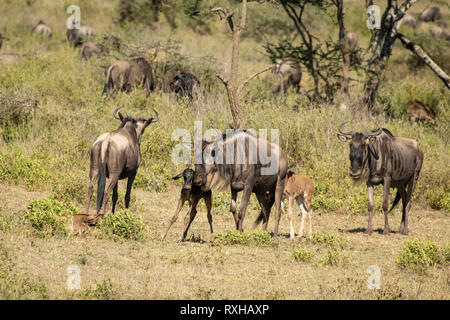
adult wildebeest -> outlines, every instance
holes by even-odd
[[[407,26],[414,29],[418,26],[418,23],[416,19],[412,16],[408,14],[406,14],[403,19],[403,25]]]
[[[180,241],[182,241],[186,238],[188,230],[197,213],[196,207],[197,207],[199,201],[203,198],[207,209],[207,216],[210,227],[211,239],[213,238],[213,231],[211,210],[212,206],[211,190],[202,191],[200,186],[194,185],[193,186],[194,170],[188,168],[179,174],[171,179],[176,180],[183,177],[184,181],[180,194],[180,197],[176,211],[174,215],[171,219],[168,227],[160,240],[164,240],[170,228],[177,220],[180,212],[185,202],[188,201],[189,205],[189,209],[185,217],[183,231],[180,237]]]
[[[420,15],[419,20],[427,22],[434,21],[442,19],[443,16],[441,12],[439,7],[431,7],[426,10]]]
[[[399,233],[404,235],[408,235],[408,213],[410,209],[412,195],[419,176],[423,160],[423,153],[419,148],[417,142],[411,139],[393,136],[389,130],[379,128],[376,132],[366,133],[356,132],[352,131],[343,133],[342,128],[346,122],[344,122],[339,128],[338,138],[342,141],[349,142],[350,148],[350,176],[355,183],[366,182],[367,186],[369,203],[368,208],[369,214],[368,227],[365,232],[369,236],[372,232],[372,217],[374,205],[373,200],[373,186],[381,184],[384,186],[383,207],[385,218],[385,223],[383,234],[389,234],[390,230],[388,222],[388,214],[398,203],[401,198],[403,205],[402,218]],[[390,187],[391,188],[397,188],[396,196],[391,208],[388,212]]]
[[[300,85],[302,74],[301,68],[299,63],[296,59],[290,58],[283,59],[276,59],[275,63],[272,69],[274,73],[279,75],[280,79],[280,84],[273,89],[273,93],[286,93],[291,85],[292,86],[295,87],[297,93],[301,92],[300,91]],[[284,78],[287,76],[287,79]]]
[[[89,208],[95,181],[98,180],[97,201],[97,216],[103,206],[103,216],[106,211],[106,205],[111,191],[113,191],[112,200],[112,212],[114,213],[118,196],[117,189],[118,180],[128,178],[127,185],[127,190],[125,196],[125,207],[129,207],[131,188],[141,160],[140,145],[141,139],[145,129],[150,124],[159,120],[159,115],[157,111],[153,109],[156,115],[156,119],[152,118],[124,116],[119,112],[119,117],[117,117],[117,111],[121,108],[117,108],[112,115],[122,123],[117,130],[107,133],[102,134],[94,143],[90,152],[90,183],[86,208],[86,214],[89,214]],[[106,178],[110,179],[105,194]]]
[[[346,48],[351,52],[354,52],[358,50],[358,36],[357,34],[353,32],[347,31],[344,36],[345,44]]]
[[[36,32],[42,35],[46,35],[49,38],[53,37],[52,36],[52,32],[51,28],[47,26],[43,20],[39,20],[39,21],[35,27],[34,26],[31,32]]]
[[[190,101],[197,99],[199,95],[200,82],[196,76],[192,74],[181,71],[177,71],[173,76],[169,83],[169,87],[171,91],[175,92],[179,97],[183,98],[187,96]]]
[[[70,29],[67,29],[66,33],[67,39],[68,40],[70,45],[74,47],[76,47],[80,46],[88,39],[94,36],[94,31],[91,27],[85,26],[81,26],[80,28],[76,28],[74,27]]]
[[[101,51],[100,49],[95,43],[91,42],[86,42],[85,44],[84,42],[81,48],[81,57],[86,60],[87,60],[95,54],[98,55],[102,52]]]
[[[154,80],[151,66],[144,58],[141,57],[130,60],[119,60],[114,62],[106,69],[105,73],[106,79],[102,95],[107,93],[110,97],[114,97],[116,92],[119,90],[130,92],[132,88],[134,88],[142,84],[144,88],[146,97],[148,97],[150,93],[154,88]]]
[[[436,114],[433,109],[432,109],[428,106],[417,100],[414,100],[409,106],[407,109],[407,112],[409,116],[410,124],[412,125],[417,121],[419,120],[424,121],[428,121],[433,124],[435,124]]]
[[[213,188],[223,189],[230,185],[231,193],[231,201],[230,210],[233,214],[237,230],[243,232],[243,223],[251,193],[255,193],[262,209],[260,214],[255,222],[255,227],[263,220],[263,229],[266,231],[271,209],[274,202],[277,209],[274,233],[275,238],[278,233],[279,222],[281,215],[281,202],[287,171],[287,158],[281,150],[278,145],[271,143],[264,139],[257,137],[249,131],[237,130],[220,137],[212,142],[202,142],[201,158],[198,157],[198,150],[196,150],[194,184],[200,186],[204,192]],[[237,193],[243,191],[239,212],[236,211]]]

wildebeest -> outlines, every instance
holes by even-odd
[[[302,215],[301,225],[299,231],[298,236],[302,238],[306,216],[309,218],[309,238],[312,234],[312,215],[311,202],[315,186],[315,185],[312,179],[306,175],[300,174],[296,174],[289,170],[287,173],[287,178],[284,189],[283,198],[288,198],[288,217],[290,224],[290,238],[293,239],[295,238],[293,223],[293,219],[292,208],[295,200],[301,209]]]
[[[175,92],[179,97],[183,98],[187,96],[189,99],[189,101],[195,100],[199,97],[200,82],[194,74],[181,71],[176,71],[169,83],[169,87],[171,91]]]
[[[86,60],[87,60],[95,54],[98,55],[102,52],[101,51],[100,49],[95,43],[91,42],[86,42],[85,44],[84,42],[81,48],[81,57]]]
[[[344,38],[345,40],[345,45],[347,49],[351,52],[354,52],[358,50],[358,36],[357,34],[353,32],[347,31],[345,34]]]
[[[419,20],[427,22],[434,21],[442,19],[443,16],[441,12],[439,7],[431,7],[426,10],[420,15]]]
[[[351,131],[343,133],[342,128],[346,122],[344,122],[339,128],[338,138],[344,142],[348,142],[350,146],[350,170],[349,174],[355,183],[366,182],[367,186],[369,203],[368,208],[369,214],[368,227],[364,233],[369,236],[372,232],[372,218],[374,205],[373,200],[373,187],[381,184],[384,186],[383,205],[383,209],[385,217],[385,222],[383,234],[389,234],[390,230],[388,220],[388,214],[398,203],[402,199],[403,206],[401,224],[399,230],[399,234],[408,235],[408,213],[410,209],[412,195],[418,179],[423,161],[423,152],[420,150],[416,141],[408,138],[396,137],[388,130],[379,128],[376,132],[364,133]],[[389,211],[389,194],[390,188],[397,188],[396,196],[391,208]]]
[[[52,31],[51,28],[47,26],[43,20],[39,20],[35,27],[34,26],[31,32],[36,32],[42,35],[44,35],[51,39],[52,35]]]
[[[96,226],[100,221],[103,217],[102,215],[91,215],[81,214],[77,214],[70,217],[63,217],[70,220],[71,218],[71,222],[68,228],[68,232],[71,233],[77,233],[84,232],[88,231]]]
[[[433,26],[431,30],[431,34],[433,38],[439,38],[444,35],[445,36],[444,30],[441,28],[437,26]]]
[[[107,93],[110,97],[114,97],[115,93],[119,90],[129,92],[134,88],[142,84],[145,91],[145,96],[148,97],[150,93],[154,88],[154,80],[151,65],[143,58],[139,57],[131,60],[118,60],[114,62],[106,69],[105,73],[106,79],[102,95]]]
[[[300,84],[302,76],[301,66],[297,60],[292,58],[287,58],[283,59],[276,59],[275,63],[272,70],[275,74],[279,75],[280,80],[280,84],[273,89],[273,93],[286,93],[291,85],[292,86],[295,87],[297,93],[301,92],[300,91]],[[284,78],[287,77],[287,79]]]
[[[119,128],[111,132],[102,134],[94,143],[90,151],[90,182],[86,210],[86,214],[89,214],[89,208],[95,181],[98,181],[97,200],[97,216],[103,206],[103,216],[106,211],[106,205],[111,191],[113,191],[112,200],[112,212],[115,213],[115,207],[118,197],[117,188],[118,180],[128,178],[127,185],[127,190],[125,196],[125,208],[129,207],[131,188],[139,166],[141,158],[140,147],[141,138],[147,126],[159,120],[159,115],[157,111],[153,109],[156,115],[156,119],[152,118],[124,116],[119,112],[117,116],[118,107],[113,114],[115,118],[121,121]],[[106,178],[110,179],[105,194]]]
[[[255,193],[262,210],[255,223],[254,228],[262,221],[264,230],[266,231],[271,209],[275,201],[276,215],[274,234],[275,238],[278,233],[279,222],[281,215],[281,202],[287,171],[287,158],[281,150],[278,145],[271,143],[264,139],[257,137],[249,131],[236,130],[210,142],[203,141],[202,146],[201,159],[197,159],[199,154],[196,149],[194,184],[200,185],[203,191],[211,190],[211,188],[223,189],[229,186],[231,190],[231,199],[230,210],[233,214],[237,230],[243,232],[243,223],[251,194]],[[243,191],[239,212],[236,211],[237,193]]]
[[[406,14],[403,19],[403,25],[407,26],[414,29],[418,26],[418,23],[416,19],[412,16],[408,14]]]
[[[90,27],[86,26],[82,26],[79,28],[75,28],[67,29],[66,33],[67,41],[68,39],[70,45],[74,47],[76,47],[80,46],[88,39],[94,36],[94,30]]]
[[[436,115],[436,114],[433,109],[421,102],[417,100],[414,100],[409,106],[407,109],[407,112],[409,116],[410,124],[412,125],[417,121],[419,120],[424,121],[428,121],[435,125]]]
[[[196,207],[197,207],[199,201],[203,198],[207,209],[207,216],[210,227],[211,239],[213,236],[213,231],[211,210],[212,206],[211,190],[202,191],[200,186],[194,185],[193,186],[194,170],[188,168],[171,179],[176,180],[183,177],[184,183],[181,190],[177,208],[175,214],[171,219],[168,227],[160,239],[164,240],[170,228],[177,220],[180,212],[186,200],[189,204],[189,209],[185,217],[183,231],[180,237],[180,241],[182,241],[186,238],[188,230],[197,213]]]

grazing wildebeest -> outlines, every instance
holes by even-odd
[[[408,14],[406,14],[403,19],[403,25],[407,26],[414,29],[418,26],[418,23],[416,19],[412,16]]]
[[[76,47],[80,46],[88,39],[94,36],[94,32],[92,28],[87,26],[81,26],[80,28],[76,28],[74,27],[70,29],[67,29],[66,33],[67,39],[68,40],[70,45],[74,47]]]
[[[426,10],[420,15],[419,20],[427,22],[434,21],[442,19],[443,16],[441,12],[439,7],[431,7]]]
[[[233,214],[237,230],[243,232],[243,223],[251,194],[255,193],[262,209],[260,214],[255,222],[254,228],[262,221],[264,230],[266,231],[271,209],[275,201],[276,215],[274,234],[275,238],[278,233],[279,222],[281,215],[281,202],[287,171],[287,158],[281,150],[278,145],[271,143],[264,139],[257,137],[249,131],[236,130],[223,136],[212,142],[202,142],[201,160],[196,156],[194,184],[200,186],[204,192],[213,188],[223,189],[230,185],[231,193],[231,199],[230,210]],[[236,211],[237,193],[243,191],[239,212]]]
[[[159,120],[159,115],[157,111],[153,109],[156,115],[156,119],[152,118],[124,116],[119,112],[119,117],[116,115],[119,108],[114,111],[113,116],[122,122],[117,130],[103,134],[96,140],[91,148],[90,155],[90,183],[86,208],[86,214],[89,214],[89,208],[95,181],[98,180],[97,201],[97,216],[103,206],[103,216],[106,211],[106,205],[111,191],[113,191],[112,200],[112,212],[115,213],[115,207],[118,197],[117,188],[118,180],[128,178],[127,185],[127,190],[125,196],[125,208],[129,207],[131,188],[141,160],[140,145],[141,139],[145,129],[150,124]],[[110,179],[105,194],[106,178]]]
[[[173,76],[169,83],[169,87],[171,91],[175,92],[179,97],[183,98],[187,96],[190,101],[197,99],[199,95],[200,82],[196,76],[192,74],[181,71],[177,71]]]
[[[315,186],[315,185],[311,178],[306,175],[300,174],[296,174],[291,171],[287,171],[287,178],[284,189],[283,198],[288,198],[288,217],[290,224],[290,238],[293,239],[295,238],[293,223],[293,219],[292,208],[295,200],[299,206],[301,210],[302,214],[302,218],[298,236],[301,237],[303,236],[304,224],[307,215],[309,219],[309,238],[312,234],[312,215],[311,202]]]
[[[86,60],[87,60],[95,54],[98,55],[102,52],[101,51],[100,49],[95,43],[91,42],[86,42],[85,44],[84,42],[81,48],[81,57]]]
[[[431,30],[431,34],[433,38],[439,38],[444,35],[445,36],[444,30],[441,28],[437,26],[433,26]]]
[[[437,25],[438,26],[445,29],[449,26],[448,25],[446,21],[441,21],[443,20],[439,21],[436,23]]]
[[[51,28],[47,26],[43,20],[39,20],[39,21],[35,27],[34,26],[31,32],[36,32],[42,35],[46,35],[49,38],[53,37],[52,36],[52,32]]]
[[[114,62],[106,69],[105,73],[106,79],[102,95],[107,93],[110,97],[114,97],[116,92],[119,90],[129,92],[134,88],[142,84],[145,91],[145,96],[148,97],[150,93],[154,88],[154,80],[151,65],[143,58],[139,57],[131,60],[119,60]]]
[[[343,133],[342,128],[346,122],[344,122],[339,128],[338,138],[344,142],[349,142],[350,148],[350,154],[349,156],[351,165],[349,174],[355,183],[366,182],[367,186],[369,203],[368,208],[369,214],[368,227],[364,233],[369,236],[372,232],[372,218],[374,205],[373,200],[373,186],[381,184],[384,186],[383,204],[383,209],[385,217],[385,223],[383,234],[389,234],[390,230],[388,220],[388,214],[398,203],[401,198],[403,205],[402,218],[399,233],[404,235],[408,235],[408,213],[410,209],[412,195],[418,179],[423,161],[423,152],[420,150],[416,141],[411,139],[393,136],[389,130],[379,128],[376,132],[366,133],[356,132],[352,131]],[[389,194],[390,188],[397,188],[396,196],[391,208],[389,211]]]
[[[357,34],[353,32],[347,31],[345,34],[344,38],[345,40],[345,45],[347,49],[351,52],[354,52],[358,50],[358,36]]]
[[[183,231],[180,237],[180,241],[182,241],[186,238],[188,230],[197,213],[196,207],[197,207],[199,201],[203,198],[207,209],[207,216],[210,227],[211,239],[213,238],[213,231],[211,210],[212,206],[211,190],[202,191],[200,186],[194,185],[193,186],[194,170],[188,168],[179,174],[171,179],[176,180],[183,177],[184,181],[180,194],[178,205],[175,214],[171,219],[168,228],[162,236],[160,240],[164,240],[170,228],[177,220],[180,212],[185,202],[188,201],[189,205],[189,209],[185,217]]]
[[[432,109],[427,105],[417,100],[414,100],[409,106],[407,109],[407,112],[409,116],[410,124],[412,125],[417,121],[419,120],[424,121],[428,121],[433,124],[435,124],[436,114],[433,109]]]
[[[273,89],[273,93],[286,93],[291,85],[296,88],[296,92],[299,93],[300,91],[300,85],[302,74],[301,67],[299,63],[296,59],[288,58],[284,59],[276,59],[275,63],[272,69],[274,73],[279,75],[280,79],[280,84]],[[287,79],[283,79],[286,77],[287,75]]]

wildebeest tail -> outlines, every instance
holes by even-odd
[[[258,216],[255,221],[253,225],[253,229],[256,229],[261,222],[265,220],[265,215],[263,211],[261,210],[260,214]]]
[[[401,198],[401,196],[398,190],[395,197],[395,198],[389,211],[390,212],[392,211],[399,202]]]
[[[107,92],[110,88],[112,83],[111,74],[112,70],[117,66],[113,66],[109,68],[108,69],[106,75],[106,79],[103,91],[102,90],[102,95],[106,94]]]
[[[107,148],[106,153],[106,154],[103,160],[100,153],[100,156],[99,154],[100,160],[100,164],[98,180],[97,195],[97,214],[98,214],[101,208],[104,196],[104,194],[106,183],[106,165],[108,154],[108,150]]]

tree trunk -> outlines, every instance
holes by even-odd
[[[450,90],[450,77],[421,49],[418,45],[411,41],[401,33],[397,33],[397,37],[402,43],[405,47],[413,52],[440,78]]]

